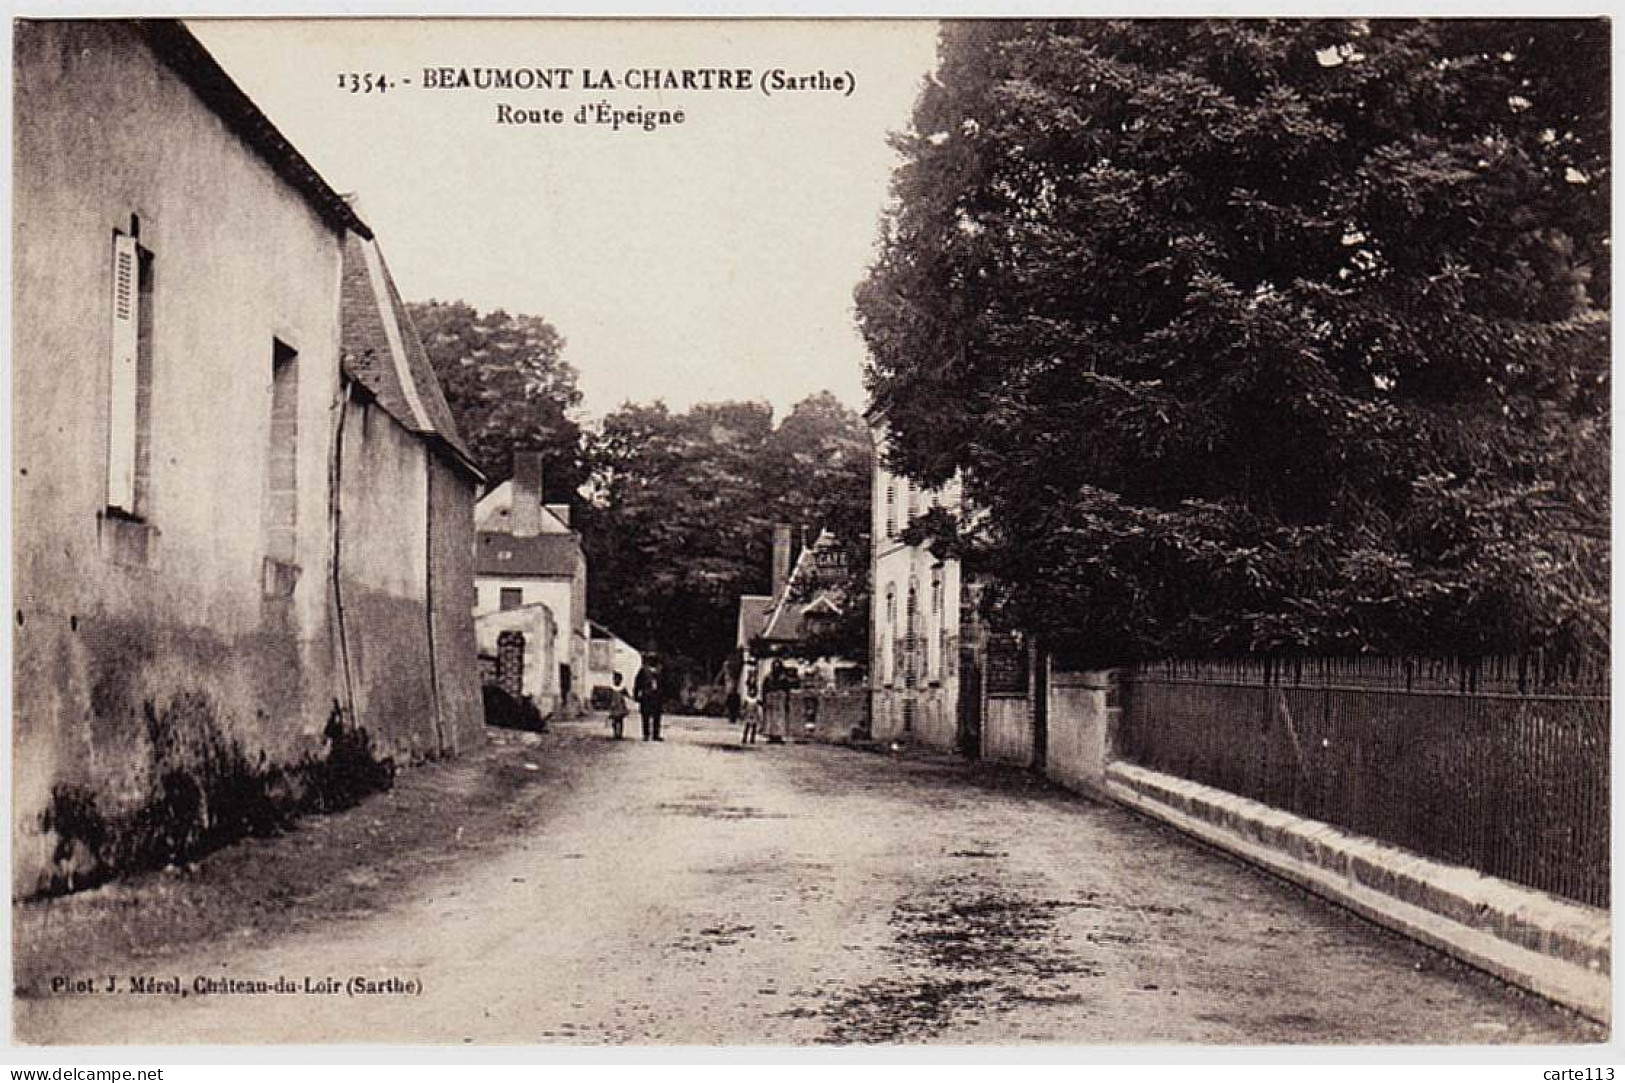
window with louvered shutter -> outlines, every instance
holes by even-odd
[[[139,414],[137,409],[140,341],[140,256],[136,238],[123,233],[114,233],[111,316],[112,346],[110,369],[107,481],[107,505],[132,516],[136,514],[136,470]]]

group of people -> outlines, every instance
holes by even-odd
[[[635,679],[630,698],[637,702],[642,724],[642,740],[647,741],[661,741],[662,701],[661,675],[658,664],[652,663],[641,667]],[[630,713],[629,698],[620,672],[613,673],[609,717],[613,738],[618,741],[623,738],[625,721]]]
[[[789,731],[790,691],[800,683],[786,668],[781,660],[775,659],[758,687],[755,680],[739,680],[731,687],[726,700],[726,710],[731,725],[742,725],[741,744],[754,744],[760,735],[770,743],[784,743]],[[662,699],[663,689],[659,664],[652,662],[640,668],[629,695],[620,672],[613,673],[608,715],[613,739],[623,740],[625,721],[635,700],[641,717],[643,741],[661,741]]]
[[[731,724],[743,726],[740,744],[754,744],[759,736],[766,736],[768,743],[783,743],[789,732],[789,691],[796,686],[796,679],[785,668],[782,661],[776,658],[758,690],[754,681],[745,682],[743,692],[736,686],[730,689],[726,703],[726,709]]]

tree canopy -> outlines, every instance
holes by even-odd
[[[512,476],[512,452],[516,446],[546,451],[545,483],[549,499],[570,500],[585,477],[580,428],[572,415],[581,402],[576,369],[563,359],[565,341],[556,328],[543,318],[498,310],[482,314],[463,302],[426,301],[407,306],[462,435],[473,456],[493,485]]]
[[[677,414],[663,404],[627,404],[607,416],[590,439],[591,497],[580,516],[590,564],[590,612],[641,647],[658,651],[704,681],[715,675],[733,648],[739,596],[770,590],[772,527],[782,522],[810,542],[826,527],[857,557],[854,573],[861,579],[867,550],[869,459],[868,434],[861,419],[826,392],[799,402],[776,427],[770,406],[754,402],[703,403]],[[862,657],[864,631],[860,622],[852,648]]]
[[[860,326],[870,349],[869,390],[892,430],[896,466],[931,484],[959,471],[981,515],[975,544],[1009,614],[1070,655],[1097,660],[1242,651],[1513,651],[1551,645],[1607,647],[1609,31],[1605,20],[950,22],[943,31],[939,67],[916,106],[875,265],[856,293]]]

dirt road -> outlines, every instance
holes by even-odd
[[[1600,1030],[1122,811],[1061,793],[1018,772],[808,745],[738,747],[722,722],[672,718],[664,743],[607,743],[601,723],[566,724],[526,754],[576,764],[567,792],[541,789],[503,844],[437,865],[378,909],[242,948],[221,935],[152,966],[153,992],[133,992],[135,973],[115,972],[116,993],[51,991],[49,974],[15,1004],[18,1039],[89,1044],[132,1042],[732,1043],[927,1042],[970,1043],[1467,1043],[1601,1041]],[[199,981],[263,983],[270,991],[198,993]],[[62,978],[105,980],[90,960]]]

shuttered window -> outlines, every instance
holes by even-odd
[[[138,374],[140,343],[140,260],[136,238],[123,233],[114,233],[112,288],[112,352],[110,368],[107,503],[109,507],[133,515],[137,514],[135,488],[138,430]]]
[[[132,519],[145,515],[149,482],[152,363],[152,254],[140,245],[135,226],[137,220],[133,218],[131,232],[114,231],[110,286],[110,355],[109,359],[106,500],[108,508]]]

